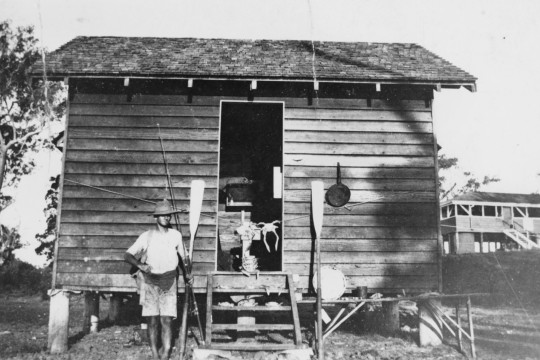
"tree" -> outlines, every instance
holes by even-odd
[[[40,52],[37,46],[37,40],[34,36],[32,27],[20,27],[13,29],[9,21],[0,22],[0,211],[6,208],[12,201],[6,190],[16,188],[22,176],[31,172],[35,165],[33,155],[45,148],[53,146],[51,141],[54,136],[51,125],[60,123],[65,111],[66,90],[62,83],[47,81],[46,76],[41,80],[33,82],[29,75],[31,68],[40,57]],[[2,226],[0,230],[0,265],[12,259],[13,250],[20,246],[19,236],[16,230]]]
[[[19,181],[22,175],[29,173],[35,165],[32,159],[32,154],[43,148],[52,146],[51,141],[53,135],[50,127],[55,121],[59,123],[65,111],[65,88],[62,83],[46,81],[46,77],[33,85],[29,73],[32,66],[40,57],[40,53],[37,47],[37,39],[33,36],[33,27],[20,27],[13,29],[9,21],[0,22],[0,191],[2,196],[0,200],[0,209],[4,208],[11,199],[4,193],[5,187],[15,187]]]
[[[13,251],[21,247],[20,240],[20,236],[15,229],[11,229],[3,225],[0,225],[0,266],[7,262],[11,261],[13,258]]]
[[[50,178],[51,186],[46,195],[46,207],[44,211],[46,218],[47,229],[42,233],[36,235],[36,239],[42,243],[35,249],[37,254],[46,256],[48,260],[52,260],[54,253],[54,244],[56,240],[56,226],[57,216],[58,194],[59,189],[60,175]]]
[[[500,179],[494,176],[485,176],[481,181],[472,173],[468,171],[460,171],[458,164],[459,160],[454,157],[448,157],[444,154],[440,154],[438,157],[439,173],[439,197],[441,201],[447,200],[464,193],[473,191],[474,192],[479,190],[483,186],[500,181]],[[448,180],[445,174],[449,174],[452,173],[453,177],[452,181]]]

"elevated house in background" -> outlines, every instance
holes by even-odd
[[[294,273],[297,290],[309,293],[314,270],[313,233],[310,216],[311,181],[322,180],[326,189],[336,183],[336,164],[341,163],[341,181],[351,189],[350,202],[341,208],[325,204],[322,237],[322,262],[336,267],[347,276],[347,290],[366,285],[371,292],[392,293],[419,293],[441,289],[442,240],[440,236],[437,179],[437,146],[432,123],[432,103],[434,91],[464,87],[474,92],[476,78],[416,44],[397,44],[253,40],[95,37],[77,37],[47,57],[45,68],[49,79],[63,79],[69,86],[69,102],[53,284],[55,291],[88,290],[102,292],[133,292],[136,288],[122,255],[139,234],[150,227],[153,204],[99,190],[104,189],[154,202],[170,197],[159,135],[162,135],[178,207],[189,207],[189,185],[194,178],[206,181],[201,220],[194,247],[195,290],[206,293],[207,272],[235,269],[234,255],[240,244],[233,230],[240,225],[241,216],[256,223],[279,221],[277,245],[275,235],[269,234],[270,252],[258,241],[253,246],[261,269]],[[181,228],[188,239],[188,215],[181,215]],[[43,63],[33,69],[35,78],[43,76]]]
[[[441,225],[445,251],[454,254],[460,253],[491,252],[499,250],[521,248],[525,249],[540,248],[540,194],[519,194],[501,193],[471,192],[456,197],[441,204]]]

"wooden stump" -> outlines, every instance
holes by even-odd
[[[85,294],[85,305],[84,309],[83,330],[84,333],[97,333],[99,324],[99,292],[87,291]]]
[[[48,346],[49,351],[53,354],[56,354],[66,352],[68,348],[68,336],[69,314],[69,293],[59,290],[52,290],[50,296],[50,308],[49,323]]]
[[[113,293],[109,301],[110,301],[108,319],[110,323],[116,324],[118,320],[121,306],[122,302],[122,298],[120,294],[118,293]]]
[[[381,330],[383,333],[392,334],[397,332],[400,330],[399,313],[399,303],[396,301],[389,302],[382,302],[382,318],[383,318],[381,326]]]
[[[442,344],[442,323],[429,311],[428,306],[425,302],[431,302],[440,308],[440,301],[430,300],[424,302],[418,302],[419,326],[419,338],[420,346],[437,346]]]

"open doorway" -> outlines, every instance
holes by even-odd
[[[283,117],[283,103],[224,102],[221,107],[218,224],[218,269],[223,271],[240,270],[246,248],[242,249],[242,243],[236,229],[247,223],[262,230],[265,224],[274,224],[266,226],[266,240],[262,231],[256,231],[248,253],[257,260],[259,270],[270,271],[281,271],[282,227],[282,209]]]

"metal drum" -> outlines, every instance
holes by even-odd
[[[321,296],[323,300],[332,300],[340,298],[344,294],[346,290],[347,284],[346,278],[343,273],[339,270],[328,266],[323,266],[321,269],[322,276],[321,279],[321,286],[322,294]],[[317,272],[315,272],[312,281],[313,287],[317,290]]]

